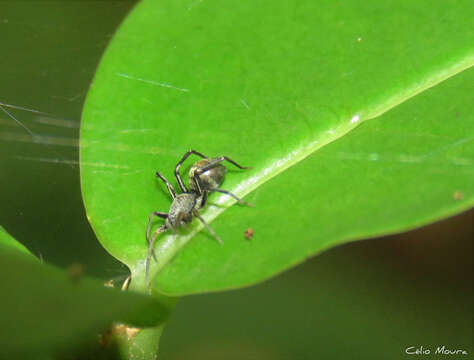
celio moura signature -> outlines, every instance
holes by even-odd
[[[411,355],[428,355],[432,354],[443,355],[468,355],[468,351],[461,349],[450,349],[448,348],[444,345],[441,346],[438,346],[434,351],[434,353],[432,349],[423,347],[424,346],[410,346],[405,349],[405,353]]]

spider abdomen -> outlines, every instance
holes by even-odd
[[[215,164],[213,167],[205,171],[198,175],[200,183],[201,189],[203,190],[219,188],[223,181],[227,170],[225,166],[221,164]],[[197,191],[198,188],[195,182],[195,174],[196,170],[201,169],[215,159],[208,159],[206,158],[194,163],[189,172],[190,186],[192,190]]]

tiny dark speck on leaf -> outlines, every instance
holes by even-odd
[[[244,231],[244,235],[247,240],[249,240],[253,237],[254,233],[254,232],[253,228],[248,228]]]
[[[68,276],[72,282],[77,283],[81,278],[84,274],[85,270],[84,265],[83,265],[79,263],[73,263],[68,266],[66,271]]]
[[[462,200],[464,196],[462,192],[458,191],[455,191],[453,194],[453,199],[456,200]]]

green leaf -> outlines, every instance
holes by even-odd
[[[406,230],[468,209],[474,203],[473,160],[473,79],[474,49],[470,23],[474,10],[469,1],[441,2],[365,2],[261,1],[257,8],[252,1],[142,1],[124,22],[106,52],[86,101],[81,128],[81,174],[83,195],[90,222],[105,249],[130,267],[134,276],[142,279],[147,248],[145,231],[150,211],[168,211],[171,202],[163,184],[153,177],[157,169],[172,181],[174,165],[190,147],[212,157],[226,154],[243,165],[254,166],[251,171],[237,171],[231,166],[222,187],[256,204],[256,208],[235,205],[233,198],[212,194],[203,216],[225,242],[221,247],[196,220],[177,236],[171,234],[160,237],[156,249],[159,261],[151,266],[153,289],[173,295],[227,289],[252,284],[276,274],[325,249],[352,240]],[[255,234],[249,241],[244,238],[244,231],[251,227]]]
[[[16,249],[22,252],[27,254],[31,254],[26,247],[11,236],[7,233],[5,229],[0,225],[0,244],[8,246]]]
[[[34,358],[40,358],[39,354],[56,354],[84,344],[89,341],[97,342],[99,333],[105,331],[112,321],[119,321],[138,326],[154,326],[162,322],[170,310],[161,302],[148,296],[106,288],[98,281],[86,278],[80,278],[80,274],[66,273],[52,266],[35,261],[32,257],[2,242],[0,246],[0,270],[5,275],[0,283],[0,316],[2,320],[0,330],[0,359]]]

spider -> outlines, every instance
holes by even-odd
[[[156,171],[156,176],[164,182],[173,200],[168,213],[154,211],[150,214],[146,233],[146,237],[148,244],[148,255],[146,261],[146,279],[148,279],[149,264],[152,256],[157,261],[154,251],[154,243],[157,236],[161,233],[170,229],[173,231],[191,222],[194,216],[200,220],[214,238],[222,245],[222,242],[220,238],[205,220],[200,216],[199,211],[206,203],[208,192],[218,192],[226,194],[232,197],[242,204],[253,206],[253,205],[245,202],[229,191],[218,188],[223,182],[227,168],[220,163],[227,161],[241,169],[248,169],[251,167],[244,167],[238,164],[226,156],[214,158],[208,158],[204,155],[194,150],[189,150],[176,165],[174,173],[182,193],[177,195],[174,188],[160,172]],[[193,164],[189,172],[189,182],[190,190],[187,189],[180,175],[179,170],[183,162],[192,154],[198,155],[204,159]],[[155,216],[164,219],[165,223],[154,231],[150,241],[151,224]]]

